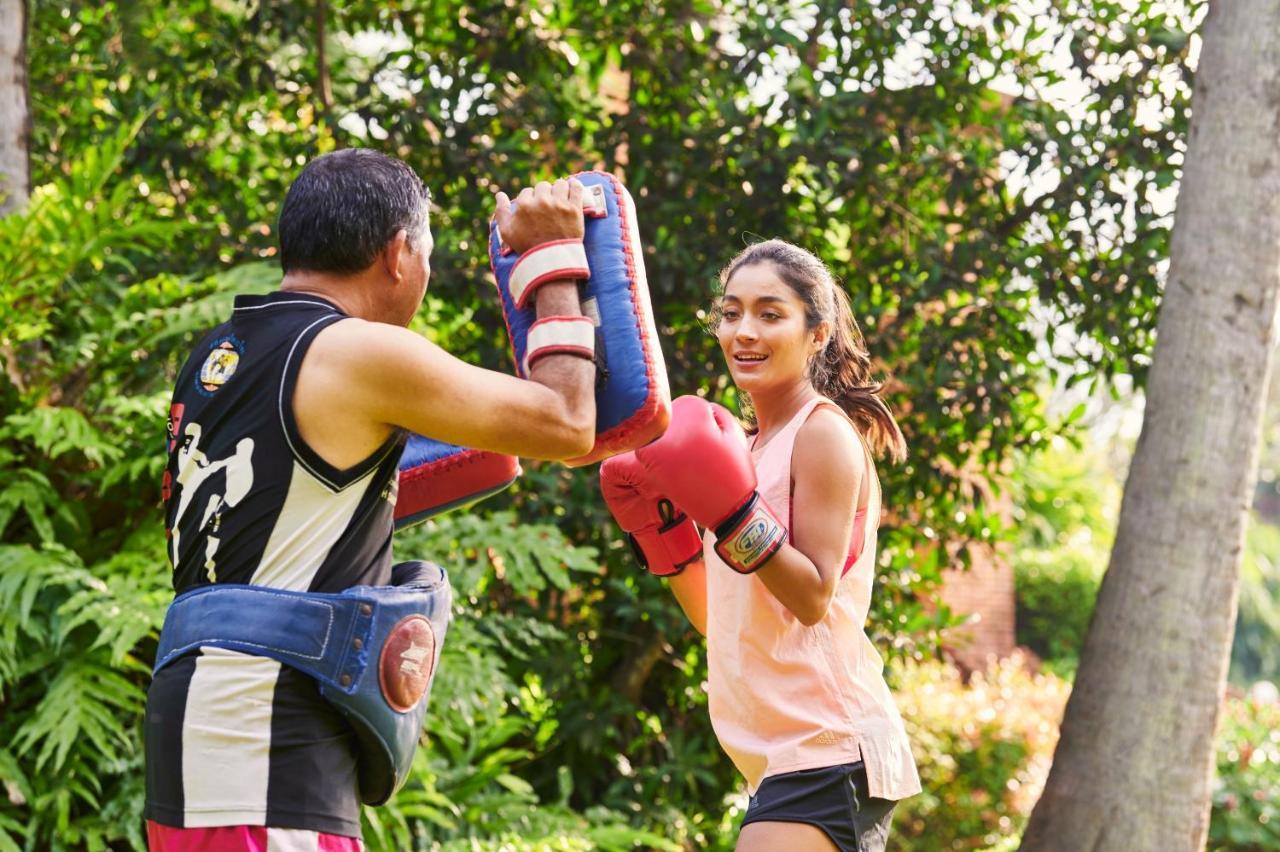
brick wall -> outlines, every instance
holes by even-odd
[[[968,570],[950,570],[945,572],[940,597],[955,613],[971,616],[971,622],[948,631],[944,638],[944,651],[963,671],[970,672],[986,668],[990,660],[1008,657],[1015,648],[1015,595],[1013,571],[990,546],[975,546],[972,550],[972,567]]]

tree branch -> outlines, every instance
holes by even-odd
[[[315,20],[317,55],[317,90],[319,97],[322,116],[327,124],[331,121],[333,106],[333,100],[330,73],[328,66],[326,48],[326,23],[328,8],[327,0],[317,0],[315,12]]]

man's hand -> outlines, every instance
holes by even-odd
[[[584,233],[583,204],[584,188],[578,179],[559,179],[553,184],[541,181],[533,187],[523,189],[515,199],[514,209],[510,198],[503,192],[497,193],[495,217],[503,242],[519,255],[543,243],[561,240],[582,240]]]

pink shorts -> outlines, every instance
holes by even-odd
[[[269,852],[362,852],[363,844],[356,838],[307,830],[274,828],[259,826],[236,826],[193,828],[175,828],[147,820],[148,845],[150,852]]]

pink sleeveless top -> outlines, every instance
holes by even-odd
[[[871,459],[860,439],[871,489],[865,517],[855,522],[854,543],[858,548],[840,581],[827,614],[817,625],[806,627],[770,593],[758,577],[738,575],[716,556],[712,535],[704,537],[707,590],[708,693],[710,718],[720,743],[746,779],[752,795],[765,777],[787,772],[865,761],[870,795],[896,801],[921,790],[906,732],[882,673],[883,662],[863,629],[871,600],[881,495]],[[790,422],[763,447],[753,451],[760,491],[777,516],[791,522],[791,454],[799,429],[818,405],[835,405],[821,397],[805,404]]]

